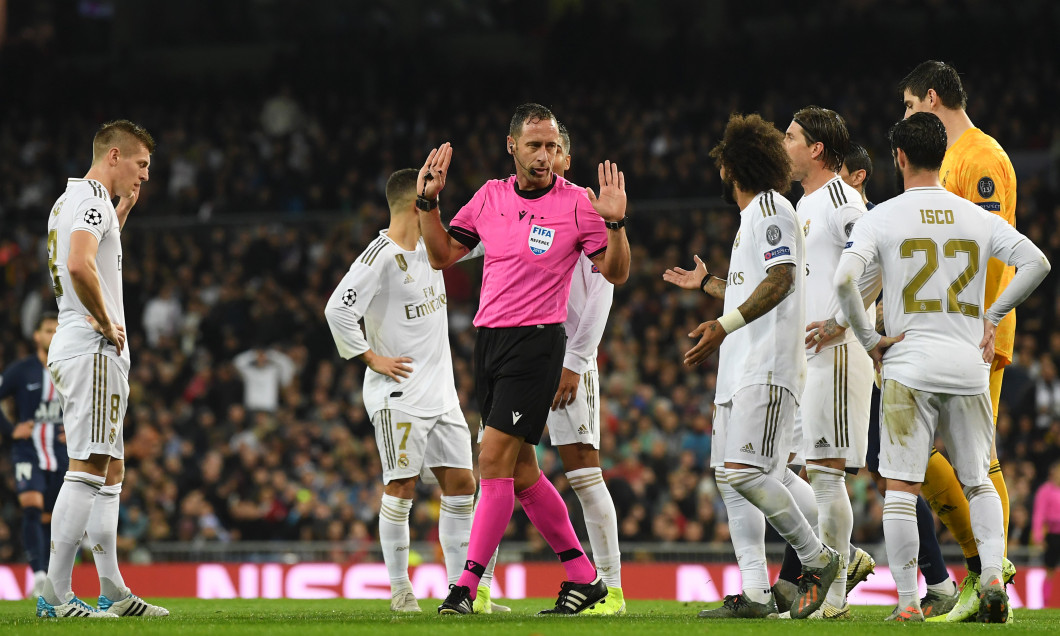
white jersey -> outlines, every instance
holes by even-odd
[[[603,334],[613,299],[614,285],[607,280],[586,255],[581,254],[573,272],[567,311],[567,318],[564,324],[567,340],[563,366],[580,375],[587,371],[596,359],[598,346]]]
[[[57,329],[49,350],[49,362],[68,359],[76,356],[100,353],[113,358],[122,372],[128,376],[131,358],[128,341],[119,356],[115,347],[93,328],[86,319],[90,314],[75,292],[69,272],[68,262],[72,233],[79,231],[90,232],[99,241],[96,262],[105,307],[112,324],[125,326],[121,270],[122,251],[119,220],[109,194],[99,181],[88,179],[69,179],[67,189],[54,205],[48,220],[48,243],[49,267],[59,312]]]
[[[779,264],[789,263],[795,266],[794,286],[789,295],[770,311],[725,338],[721,346],[715,403],[726,405],[740,388],[760,384],[772,384],[786,389],[799,401],[806,377],[806,358],[804,353],[805,317],[805,249],[802,228],[795,210],[785,198],[774,191],[766,191],[755,196],[747,207],[740,212],[740,227],[733,244],[725,293],[724,312],[728,313],[743,304],[766,277],[767,269]]]
[[[883,377],[920,391],[965,395],[979,394],[988,390],[990,365],[983,361],[979,345],[983,336],[984,303],[987,263],[991,256],[1009,263],[1019,243],[1028,240],[1000,217],[939,187],[917,187],[879,205],[855,226],[846,253],[856,255],[869,264],[878,261],[883,270],[884,318],[888,335],[906,334],[904,340],[894,344],[884,355]]]
[[[806,323],[824,321],[836,316],[839,311],[839,304],[833,283],[837,265],[855,224],[867,212],[859,192],[836,176],[825,185],[799,200],[796,208],[805,239],[806,269]],[[853,330],[846,330],[842,339],[838,339],[826,345],[825,349],[845,344],[858,344]],[[815,357],[816,353],[813,348],[805,350],[807,357]]]
[[[423,240],[419,240],[414,251],[406,251],[391,240],[384,230],[355,261],[327,303],[325,313],[340,355],[348,360],[370,350],[383,357],[410,357],[412,372],[399,383],[389,377],[366,369],[363,391],[364,404],[370,416],[383,409],[393,409],[420,417],[437,416],[459,406],[448,336],[447,301],[442,272],[431,267]],[[363,316],[367,339],[362,335],[359,321]]]

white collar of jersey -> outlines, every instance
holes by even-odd
[[[108,199],[110,198],[109,192],[106,188],[102,183],[95,179],[81,179],[69,178],[67,182],[93,182],[99,185]]]
[[[946,190],[941,186],[921,186],[917,187],[912,187],[905,190],[905,192],[919,191],[930,190]]]
[[[380,235],[392,244],[399,250],[403,252],[415,252],[418,248],[421,243],[424,243],[423,237],[421,235],[417,240],[417,248],[412,250],[407,250],[397,243],[392,239],[388,235],[388,229],[382,229],[379,233]]]

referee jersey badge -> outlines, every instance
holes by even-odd
[[[555,235],[555,230],[537,225],[532,225],[530,231],[528,239],[528,245],[532,253],[539,256],[545,253],[552,246]]]

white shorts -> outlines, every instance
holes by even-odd
[[[103,354],[88,354],[50,362],[48,367],[57,390],[62,410],[68,455],[72,459],[87,461],[93,454],[109,456],[116,459],[124,459],[123,426],[128,404],[129,388],[128,380],[115,360]]]
[[[598,407],[600,395],[597,370],[594,362],[586,372],[582,374],[575,401],[562,409],[554,411],[550,410],[546,422],[552,447],[578,443],[591,445],[598,450],[600,445],[600,416]]]
[[[988,473],[995,430],[993,425],[990,392],[973,395],[957,395],[926,392],[910,388],[894,380],[885,380],[881,401],[882,416],[880,434],[880,474],[884,477],[922,484],[937,431],[942,438],[959,481],[967,488],[989,483]]]
[[[872,360],[859,344],[843,344],[823,351],[808,359],[806,384],[796,418],[796,428],[801,430],[802,438],[796,440],[800,455],[807,460],[828,459],[845,459],[848,467],[861,467],[865,465],[873,376]]]
[[[758,466],[768,473],[786,465],[790,451],[796,402],[794,397],[788,390],[778,386],[762,384],[745,387],[739,390],[727,404],[717,404],[713,425],[710,467],[719,468],[728,462]]]
[[[441,415],[427,418],[422,418],[391,409],[383,409],[375,413],[372,420],[383,470],[383,481],[386,485],[392,480],[420,476],[421,470],[439,467],[472,468],[471,438],[468,426],[459,406]]]

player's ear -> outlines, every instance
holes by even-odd
[[[930,109],[934,109],[939,103],[939,98],[937,92],[933,89],[929,88],[925,98],[928,103]]]
[[[854,172],[853,179],[855,183],[855,187],[860,185],[864,183],[867,177],[867,173],[865,169],[860,169]]]
[[[507,151],[509,155],[514,155],[515,139],[509,135],[506,141]]]

